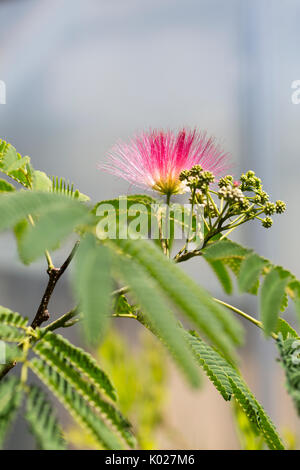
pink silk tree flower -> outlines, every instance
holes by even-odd
[[[122,178],[137,186],[154,190],[166,195],[176,194],[185,192],[185,185],[179,180],[179,176],[182,171],[191,169],[194,165],[199,165],[206,171],[211,171],[215,177],[222,176],[228,167],[228,156],[215,142],[214,138],[207,136],[206,132],[182,129],[177,133],[170,131],[152,130],[138,134],[127,143],[120,142],[114,146],[108,155],[108,162],[99,167]]]

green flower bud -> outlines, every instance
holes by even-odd
[[[180,181],[188,180],[189,176],[190,176],[190,172],[188,170],[184,170],[180,173],[179,178]]]
[[[267,202],[268,202],[269,198],[269,196],[266,192],[261,190],[262,191],[258,191],[260,192],[258,193],[261,199],[261,203],[264,204]]]
[[[257,195],[254,197],[254,203],[257,204],[261,203],[261,196]]]
[[[276,209],[276,207],[274,203],[268,202],[267,202],[264,209],[264,213],[267,215],[271,215],[275,213]]]
[[[199,176],[199,174],[203,171],[203,167],[202,169],[201,165],[194,165],[191,169],[190,171],[190,175],[193,176]]]
[[[268,228],[270,228],[272,226],[273,222],[273,220],[269,217],[265,217],[267,218],[263,219],[262,223],[263,227]]]
[[[249,200],[245,197],[239,202],[240,209],[241,208],[243,211],[248,209],[250,205],[250,204]]]
[[[283,201],[279,200],[277,200],[276,203],[276,213],[280,214],[284,212],[286,209],[286,205]]]
[[[232,185],[233,183],[233,176],[231,175],[227,175],[224,177],[220,178],[219,182],[218,183],[218,184],[220,188],[228,185]]]

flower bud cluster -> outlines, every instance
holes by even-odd
[[[281,214],[287,209],[285,203],[279,200],[274,203],[269,200],[269,196],[263,189],[261,179],[256,176],[254,171],[249,171],[241,175],[240,181],[235,181],[232,175],[227,175],[219,179],[218,184],[219,189],[209,188],[215,179],[212,173],[203,169],[200,165],[196,165],[189,170],[182,171],[179,178],[191,190],[191,203],[200,204],[204,207],[204,217],[210,220],[219,217],[219,223],[218,227],[226,221],[232,221],[232,217],[238,217],[239,223],[243,223],[249,220],[256,218],[260,221],[263,227],[268,228],[272,226],[273,221],[271,217],[274,213]],[[221,201],[219,210],[212,196],[217,196]],[[262,214],[266,215],[265,218],[258,217]]]

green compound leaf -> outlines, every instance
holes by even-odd
[[[293,401],[298,414],[300,417],[300,338],[289,337],[284,340],[283,335],[279,334],[278,336],[277,345],[280,353],[281,363],[285,373],[286,379],[286,386],[289,393]]]
[[[199,375],[191,353],[188,348],[182,334],[181,328],[179,328],[176,320],[165,299],[159,291],[158,287],[142,268],[128,259],[121,258],[117,264],[116,268],[123,281],[129,284],[132,295],[141,307],[144,316],[151,326],[157,332],[159,337],[167,347],[175,360],[179,366],[184,372],[191,384],[196,387],[199,383]]]
[[[38,448],[42,450],[65,450],[65,443],[62,436],[62,432],[54,413],[52,406],[44,392],[38,386],[30,386],[27,398],[25,416],[26,419],[29,424],[30,429],[36,440]]]
[[[289,280],[289,276],[281,271],[277,268],[273,268],[266,276],[263,283],[261,290],[260,300],[261,312],[261,317],[266,335],[270,335],[271,333],[276,327],[280,310],[285,292],[285,289],[287,285]]]
[[[21,404],[22,398],[22,392],[17,378],[13,376],[5,378],[1,380],[0,385],[0,448],[2,448],[4,443],[5,438],[13,420],[14,419]]]
[[[298,338],[299,337],[298,333],[291,327],[287,321],[281,318],[279,318],[278,321],[276,331],[277,334],[281,333],[283,339],[288,339],[286,338],[291,337]]]
[[[66,339],[61,336],[62,335],[55,334],[49,331],[41,340],[42,343],[47,343],[54,352],[62,355],[75,367],[88,378],[95,387],[106,394],[110,398],[116,402],[116,391],[109,378],[105,372],[101,369],[93,357],[82,349],[75,346]]]
[[[30,164],[30,158],[21,156],[12,145],[0,139],[0,171],[14,180],[21,184],[25,187],[30,189],[32,182],[32,168]]]
[[[185,332],[186,339],[190,345],[196,359],[216,388],[227,402],[230,400],[232,395],[232,389],[228,379],[228,372],[230,372],[232,368],[221,356],[198,337],[196,333],[191,333]]]
[[[6,325],[24,329],[26,329],[28,321],[28,319],[15,312],[12,312],[11,310],[4,307],[0,306],[0,325]]]
[[[84,331],[87,342],[92,345],[97,345],[103,336],[106,328],[111,311],[112,301],[111,293],[113,289],[111,274],[111,260],[110,251],[106,246],[97,244],[95,239],[92,235],[88,235],[82,240],[75,259],[75,271],[73,279],[74,292],[80,304],[83,313]]]
[[[32,190],[49,192],[50,191],[52,187],[52,183],[48,176],[47,177],[46,173],[38,170],[33,171],[32,180]]]
[[[53,368],[37,358],[35,358],[29,362],[29,366],[41,380],[52,392],[66,408],[79,425],[83,426],[93,437],[103,449],[119,450],[123,448],[119,440],[101,417],[95,411],[90,405],[89,401],[82,396],[70,383],[57,368]]]
[[[74,231],[76,227],[86,222],[89,217],[86,207],[79,203],[77,204],[70,204],[71,201],[64,201],[49,209],[39,217],[34,226],[27,229],[24,233],[20,241],[20,250],[23,259],[28,263],[42,256],[46,250],[56,249],[61,242]]]
[[[260,274],[263,268],[266,264],[266,261],[256,254],[254,253],[247,256],[242,262],[240,268],[238,280],[238,285],[241,292],[247,292],[252,289],[259,280]]]
[[[0,339],[1,341],[14,342],[19,343],[21,340],[25,338],[25,333],[16,328],[12,326],[0,324]]]
[[[211,260],[207,259],[208,264],[209,264],[215,273],[221,284],[223,288],[225,293],[229,295],[232,294],[233,287],[231,278],[227,268],[224,262],[220,260]]]
[[[132,256],[135,261],[140,264],[150,277],[152,277],[164,293],[176,307],[184,314],[217,346],[229,357],[233,355],[233,343],[241,343],[242,331],[240,324],[229,312],[217,305],[205,290],[199,286],[190,278],[173,262],[165,257],[156,246],[143,240],[114,240],[113,242],[123,250],[124,254]]]
[[[203,251],[203,255],[206,259],[211,260],[223,260],[227,258],[236,258],[242,260],[252,251],[240,245],[227,239],[223,239],[225,240],[218,241],[206,247]]]
[[[13,228],[19,221],[24,219],[30,215],[40,215],[45,213],[48,211],[67,207],[72,208],[81,204],[64,196],[51,193],[24,191],[18,191],[14,193],[3,194],[0,200],[0,211],[1,215],[0,222],[0,230],[3,230]]]
[[[239,374],[237,370],[230,365],[222,356],[212,348],[206,344],[198,337],[186,332],[186,337],[193,351],[198,362],[202,367],[212,382],[225,400],[230,400],[233,394],[238,403],[246,414],[248,418],[256,427],[259,433],[262,434],[269,448],[279,450],[285,448],[278,434],[274,425]]]
[[[25,332],[27,328],[27,319],[16,313],[4,307],[0,306],[0,340],[10,342],[20,342],[25,336]]]
[[[79,393],[102,417],[105,421],[109,421],[116,431],[120,433],[129,446],[133,447],[135,442],[130,430],[130,424],[114,406],[109,402],[103,399],[92,384],[83,378],[81,374],[74,368],[70,365],[64,355],[56,353],[49,347],[42,343],[38,343],[34,348],[34,351],[53,369]]]
[[[54,192],[62,194],[71,198],[77,199],[80,201],[85,202],[90,200],[89,196],[86,195],[81,193],[76,189],[75,191],[73,183],[72,185],[64,178],[52,177],[52,183],[49,179],[50,183],[50,189]]]
[[[0,179],[0,193],[11,192],[15,191],[15,187],[9,183],[5,180],[4,179]]]

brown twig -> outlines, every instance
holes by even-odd
[[[34,329],[40,326],[43,322],[48,320],[50,316],[48,310],[48,306],[51,296],[58,281],[68,267],[74,256],[79,243],[78,241],[74,246],[72,251],[66,260],[60,268],[51,268],[47,270],[49,276],[49,280],[45,291],[38,309],[31,326]]]
[[[70,254],[66,260],[60,268],[48,268],[47,272],[49,276],[49,280],[47,286],[36,314],[32,322],[31,327],[34,329],[40,326],[43,322],[48,320],[50,316],[48,310],[48,305],[52,294],[59,279],[63,274],[66,270],[72,260],[79,244],[79,240],[74,246]],[[0,372],[0,380],[16,365],[16,361],[11,361],[3,367],[3,368]]]

